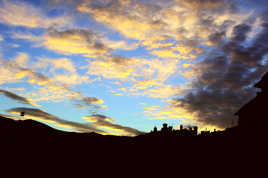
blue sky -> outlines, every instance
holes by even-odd
[[[84,132],[95,131],[104,134],[127,135],[136,135],[141,132],[148,132],[155,126],[159,127],[165,122],[176,128],[181,124],[188,125],[198,125],[200,129],[223,129],[233,124],[235,120],[230,113],[234,111],[247,101],[247,97],[252,95],[253,91],[244,91],[247,95],[233,101],[228,100],[231,91],[239,93],[241,88],[250,84],[245,82],[234,89],[232,83],[237,83],[236,78],[227,79],[228,73],[233,67],[233,61],[248,61],[248,59],[234,54],[239,54],[234,49],[239,48],[226,48],[235,43],[240,47],[245,46],[250,50],[265,30],[263,26],[266,1],[257,1],[185,0],[148,1],[114,0],[86,0],[72,1],[52,0],[46,1],[0,0],[0,113],[16,119],[34,119],[46,123],[55,128],[71,131]],[[258,65],[266,53],[260,53],[257,63],[251,64],[245,63],[243,73],[236,74],[238,78],[251,71],[256,72],[256,65],[260,68],[252,81],[257,80],[267,69],[265,64]],[[217,64],[218,60],[217,56],[225,56],[226,68],[219,68]],[[221,86],[214,84],[222,79],[225,85]],[[230,106],[230,112],[227,118],[225,106]],[[220,90],[224,96],[212,95]],[[25,112],[24,118],[18,117],[21,111]],[[214,78],[222,72],[224,76],[210,80]],[[222,104],[218,107],[214,107],[218,103]]]

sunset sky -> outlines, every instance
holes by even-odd
[[[197,125],[201,129],[222,129],[236,125],[237,120],[234,114],[241,106],[254,97],[256,91],[252,86],[268,69],[268,0],[0,0],[0,114],[15,119],[32,119],[40,121],[58,129],[80,132],[95,132],[103,134],[125,135],[134,136],[142,132],[147,132],[166,123],[176,128],[181,124],[186,125]],[[25,112],[25,116],[20,118],[20,112]]]

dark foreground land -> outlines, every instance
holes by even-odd
[[[134,137],[118,136],[106,136],[94,133],[84,133],[66,132],[55,129],[34,120],[22,120],[16,121],[8,118],[0,117],[0,135],[2,148],[10,148],[16,150],[36,150],[49,149],[46,151],[59,149],[68,150],[72,150],[100,152],[103,154],[111,152],[116,152],[121,154],[128,153],[132,151],[137,152],[141,151],[151,153],[159,151],[165,153],[166,156],[171,156],[172,152],[178,152],[189,153],[193,155],[197,153],[208,154],[217,154],[221,151],[225,151],[220,154],[228,153],[233,154],[241,152],[244,150],[256,150],[261,151],[266,149],[267,140],[267,136],[262,133],[257,135],[244,134],[238,134],[236,128],[232,131],[225,134],[210,136],[203,136],[199,135],[195,136],[181,136],[157,135],[147,134]]]
[[[119,173],[121,178],[124,171],[131,171],[127,177],[134,174],[143,177],[142,175],[159,174],[164,171],[168,171],[172,174],[186,175],[191,177],[194,175],[198,176],[204,174],[213,174],[213,178],[223,174],[229,177],[233,177],[233,171],[238,172],[238,175],[246,171],[253,170],[253,167],[263,169],[267,166],[267,153],[268,149],[266,136],[245,136],[237,134],[234,132],[225,135],[211,136],[154,136],[149,134],[135,137],[104,136],[94,133],[74,133],[59,131],[39,122],[31,120],[17,121],[11,119],[0,117],[0,149],[1,161],[7,167],[16,169],[21,168],[24,173],[35,171],[43,173],[48,173],[51,175],[53,171],[68,176],[69,172],[81,173],[85,175],[91,174],[91,171],[95,171],[99,174],[109,175],[113,177]],[[8,173],[20,174],[20,172],[12,171]],[[257,173],[254,169],[254,175]],[[5,168],[1,167],[2,171]]]

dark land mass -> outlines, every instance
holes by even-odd
[[[180,175],[200,176],[201,171],[207,174],[219,174],[219,172],[224,170],[220,175],[230,176],[235,170],[238,176],[242,174],[237,170],[241,169],[242,171],[265,167],[267,158],[267,137],[264,135],[240,135],[237,127],[221,133],[212,135],[181,136],[169,135],[160,132],[156,134],[152,132],[147,134],[134,137],[116,136],[109,136],[92,133],[80,133],[60,131],[33,120],[13,120],[8,118],[0,117],[0,129],[1,161],[6,167],[14,169],[9,173],[14,173],[20,175],[27,175],[32,174],[37,175],[44,172],[47,176],[54,175],[55,171],[59,176],[68,175],[70,171],[76,174],[88,175],[92,171],[99,175],[114,176],[118,174],[122,176],[125,170],[133,175],[152,175],[167,174],[162,171],[170,171],[171,175],[176,175],[176,171],[181,171]]]
[[[20,149],[38,147],[42,148],[53,147],[53,149],[62,148],[74,149],[78,148],[82,150],[95,150],[99,152],[107,149],[115,151],[127,149],[136,150],[149,149],[147,150],[162,149],[172,151],[178,150],[191,151],[201,150],[205,151],[212,148],[219,149],[225,148],[226,150],[230,149],[234,151],[234,149],[248,144],[255,143],[261,143],[267,138],[266,135],[255,134],[253,135],[243,135],[239,129],[239,127],[229,128],[224,131],[212,132],[209,134],[187,135],[177,135],[161,130],[156,133],[152,132],[141,135],[135,137],[119,136],[103,135],[92,132],[93,133],[85,133],[67,132],[55,129],[45,124],[32,120],[15,120],[3,117],[0,116],[0,136],[2,144],[2,147],[9,146]]]

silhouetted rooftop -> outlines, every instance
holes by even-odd
[[[254,87],[263,89],[268,87],[268,72],[267,72],[258,83],[255,84]]]
[[[265,132],[268,127],[267,112],[268,92],[268,73],[266,73],[258,83],[254,85],[257,88],[261,88],[261,92],[257,92],[257,96],[251,100],[246,104],[239,109],[235,114],[236,116],[237,114],[239,118],[238,123],[239,128],[243,130],[244,133],[256,133]]]
[[[238,115],[243,112],[247,112],[251,109],[249,108],[254,108],[259,104],[262,102],[258,101],[262,98],[263,98],[263,96],[261,97],[257,97],[259,96],[255,97],[255,98],[251,100],[238,110],[235,114],[236,115]],[[254,87],[263,89],[268,87],[268,72],[267,72],[258,83],[255,84]],[[262,94],[263,93],[259,92],[258,95]]]

